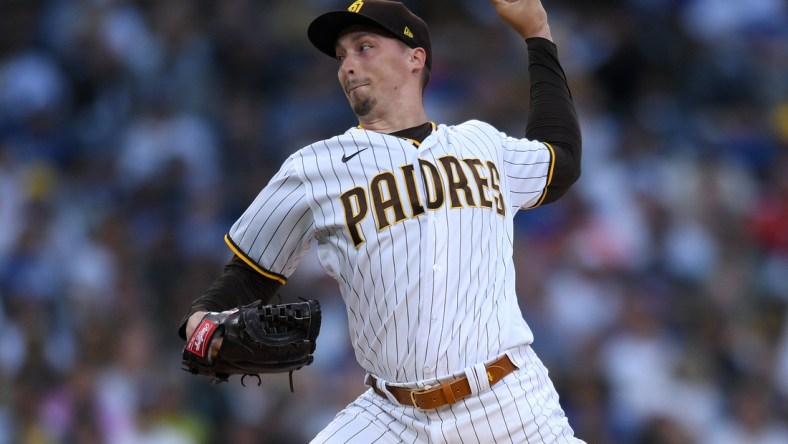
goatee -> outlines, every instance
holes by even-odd
[[[358,116],[364,116],[370,113],[376,104],[376,100],[370,97],[366,97],[362,99],[351,103],[352,111]]]

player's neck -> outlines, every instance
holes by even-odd
[[[421,105],[413,107],[400,107],[395,111],[388,113],[373,113],[367,116],[359,117],[359,122],[361,127],[367,130],[388,134],[405,129],[415,127],[428,121],[426,114],[422,106]]]

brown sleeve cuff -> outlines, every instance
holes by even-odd
[[[192,303],[187,313],[182,319],[178,329],[178,333],[182,340],[187,340],[185,331],[189,316],[198,311],[222,311],[252,303],[259,300],[267,304],[283,284],[278,280],[270,278],[254,269],[238,255],[234,255],[230,262],[225,266],[223,274],[216,279],[201,296]]]

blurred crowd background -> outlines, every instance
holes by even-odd
[[[345,311],[336,287],[309,254],[281,293],[281,300],[311,296],[323,302],[325,317],[314,364],[294,374],[295,393],[290,393],[286,375],[217,386],[181,370],[177,327],[188,305],[220,273],[230,254],[221,237],[290,153],[313,141],[342,133],[356,122],[335,79],[336,63],[309,46],[305,28],[315,15],[350,3],[334,0],[0,0],[0,443],[305,443],[365,387],[349,343]],[[552,28],[577,106],[584,137],[583,176],[567,196],[555,204],[521,213],[516,220],[516,260],[522,312],[536,333],[534,347],[548,366],[576,434],[591,444],[788,444],[788,4],[783,0],[545,0]],[[524,43],[499,20],[486,0],[405,2],[431,25],[435,62],[426,102],[431,120],[454,124],[472,118],[489,121],[508,134],[523,136],[528,108],[527,54]]]

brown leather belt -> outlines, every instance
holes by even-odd
[[[466,377],[444,382],[435,387],[415,390],[386,384],[386,389],[403,405],[415,407],[422,410],[429,410],[453,404],[459,400],[468,396],[472,393],[470,385]],[[485,366],[490,386],[494,385],[517,368],[511,361],[507,355],[503,355],[501,358]],[[384,398],[388,398],[377,386],[377,379],[370,374],[370,382],[374,392]]]

